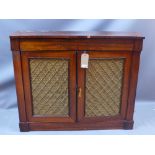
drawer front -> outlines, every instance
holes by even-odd
[[[109,51],[113,50],[118,51],[124,51],[124,50],[128,51],[132,51],[134,47],[133,45],[134,41],[129,39],[21,39],[20,42],[20,50],[24,52],[25,51],[31,51],[35,52],[40,51],[44,52],[46,50],[53,50],[57,51],[62,50],[104,50]]]
[[[88,52],[89,56],[89,60],[88,67],[87,69],[81,68],[80,63],[80,61],[78,63],[78,70],[79,75],[78,86],[80,90],[82,95],[78,97],[78,120],[81,121],[97,121],[113,119],[124,119],[125,117],[127,105],[128,84],[129,80],[130,60],[130,53],[128,52],[121,53],[119,52],[113,52],[109,53],[105,52],[96,52],[90,51],[92,52]],[[79,61],[80,59],[82,53],[79,53],[78,57],[79,57]]]
[[[76,113],[75,110],[75,105],[76,91],[74,77],[76,77],[75,66],[76,68],[75,61],[75,56],[74,52],[58,52],[60,53],[54,52],[48,53],[49,52],[39,53],[40,52],[33,53],[27,52],[22,54],[23,75],[24,79],[24,84],[26,100],[26,107],[29,121],[58,122],[74,122]]]

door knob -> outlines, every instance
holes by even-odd
[[[78,97],[81,97],[82,91],[82,90],[79,86],[78,93]]]

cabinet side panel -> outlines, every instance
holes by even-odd
[[[20,121],[23,122],[27,121],[26,114],[25,102],[24,95],[23,82],[22,73],[21,60],[20,51],[13,51],[12,55],[13,55],[14,72],[14,73],[16,85],[17,98],[18,102],[19,116]]]
[[[136,91],[137,86],[138,74],[139,70],[140,56],[143,44],[143,40],[135,40],[134,45],[134,47],[132,53],[131,67],[130,76],[130,85],[129,90],[128,105],[126,117],[127,120],[132,121],[133,119],[134,109],[135,105]]]
[[[127,114],[126,116],[127,120],[133,120],[133,116],[135,103],[136,91],[137,85],[138,75],[139,67],[140,57],[140,53],[136,52],[133,52],[132,59],[131,69],[130,76],[130,83],[129,92],[128,103]]]

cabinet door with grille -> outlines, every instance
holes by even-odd
[[[127,105],[127,96],[128,94],[127,89],[129,81],[128,76],[129,78],[130,64],[130,53],[126,52],[120,52],[114,51],[116,52],[96,51],[87,52],[89,55],[88,68],[81,68],[81,56],[83,52],[79,52],[78,57],[78,113],[78,121],[99,121],[117,119],[121,119],[125,118],[125,116]]]
[[[72,51],[52,51],[48,52],[44,51],[39,52],[35,51],[36,52],[23,52],[22,55],[23,78],[24,84],[25,94],[26,108],[28,116],[29,121],[44,122],[74,122],[76,114],[76,86],[76,54]]]

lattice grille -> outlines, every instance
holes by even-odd
[[[31,84],[32,90],[33,110],[33,114],[36,115],[45,115],[56,116],[60,117],[67,116],[69,115],[68,86],[68,60],[60,59],[49,59],[43,58],[41,59],[30,59],[30,64]]]
[[[123,68],[124,60],[125,59],[122,58],[118,59],[91,59],[89,62],[89,67],[86,71],[86,84],[85,109],[85,115],[86,117],[105,116],[114,116],[120,113],[121,95],[122,82],[123,74]]]

